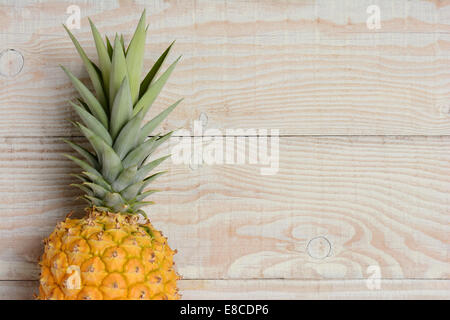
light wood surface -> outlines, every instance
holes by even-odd
[[[313,280],[309,281],[289,280],[180,280],[179,285],[183,293],[183,299],[208,300],[212,299],[220,300],[243,299],[247,300],[266,299],[331,299],[402,299],[412,298],[417,299],[448,299],[448,292],[450,288],[449,280],[381,280],[380,290],[369,290],[364,280]],[[0,281],[0,299],[5,300],[23,299],[25,300],[32,299],[33,295],[37,293],[37,281]]]
[[[368,265],[379,265],[384,278],[446,278],[450,274],[448,257],[450,166],[450,137],[281,137],[280,142],[280,171],[274,176],[263,176],[256,165],[204,165],[192,170],[189,166],[165,164],[170,173],[155,183],[155,187],[166,191],[152,197],[158,204],[148,209],[151,220],[169,236],[171,244],[179,250],[177,261],[181,273],[188,279],[245,278],[340,279],[365,278]],[[78,192],[68,185],[72,180],[66,173],[78,170],[58,153],[70,151],[56,138],[0,138],[2,196],[0,200],[2,215],[0,250],[0,279],[30,280],[36,278],[35,262],[41,251],[41,241],[66,214],[75,207],[81,210],[82,203],[74,199]]]
[[[152,115],[181,97],[186,98],[161,129],[190,128],[195,120],[201,119],[205,128],[280,129],[279,173],[271,176],[260,175],[260,165],[175,165],[169,161],[163,166],[171,172],[154,183],[164,191],[153,198],[158,204],[147,209],[151,218],[178,251],[176,259],[178,270],[185,277],[181,284],[185,299],[278,298],[344,299],[423,298],[450,299],[450,134],[450,1],[375,1],[381,12],[381,29],[371,30],[366,27],[367,9],[374,1],[283,0],[95,1],[0,0],[0,251],[0,299],[31,299],[38,277],[37,260],[42,251],[41,241],[70,210],[81,212],[84,204],[75,198],[79,193],[68,185],[74,181],[67,174],[76,168],[59,154],[69,151],[60,138],[70,136],[82,141],[66,120],[75,116],[66,101],[77,96],[58,65],[63,64],[80,76],[87,78],[81,62],[60,23],[66,23],[68,5],[77,4],[81,10],[81,28],[73,31],[92,58],[96,54],[86,17],[91,16],[102,33],[124,32],[127,41],[144,6],[150,23],[145,65],[149,66],[173,39],[177,40],[169,60],[184,56],[156,103]],[[371,290],[365,285],[373,266],[380,268],[381,289]]]
[[[146,4],[150,25],[146,58],[146,67],[176,38],[170,61],[182,54],[183,58],[155,106],[155,111],[184,96],[183,108],[179,108],[168,121],[169,128],[187,126],[203,112],[214,128],[278,128],[285,135],[299,134],[378,135],[441,135],[450,132],[450,71],[450,8],[447,1],[378,1],[381,12],[381,30],[371,30],[366,27],[368,1],[315,1],[235,0],[231,1],[213,0],[161,1]],[[111,35],[117,31],[124,32],[128,41],[145,2],[87,1],[50,2],[44,1],[4,1],[1,10],[0,42],[3,48],[14,48],[24,57],[23,70],[15,76],[0,79],[0,134],[4,136],[59,136],[76,134],[66,119],[73,115],[66,101],[75,97],[75,92],[58,65],[63,64],[79,75],[85,75],[80,59],[61,25],[67,19],[66,8],[71,4],[79,4],[82,13],[81,28],[73,31],[92,58],[96,55],[86,16],[91,16],[101,31]],[[9,58],[14,66],[23,59],[18,55]],[[7,73],[11,73],[15,67],[10,66]]]

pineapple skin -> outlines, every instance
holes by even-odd
[[[45,249],[40,261],[41,273],[38,299],[63,300],[175,300],[181,297],[178,292],[177,281],[180,277],[174,269],[173,257],[176,251],[171,249],[160,231],[156,230],[148,220],[140,224],[135,216],[96,211],[94,207],[85,218],[77,219],[66,218],[63,222],[59,223],[51,235],[44,240]]]

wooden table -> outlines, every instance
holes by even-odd
[[[67,101],[77,95],[58,65],[66,65],[78,76],[87,77],[80,58],[62,27],[75,4],[81,11],[80,29],[72,30],[91,57],[96,55],[86,16],[91,16],[102,33],[124,32],[127,42],[145,5],[150,25],[145,64],[148,68],[173,39],[177,40],[169,60],[184,56],[150,113],[154,115],[181,97],[186,99],[163,126],[164,131],[180,127],[188,129],[199,118],[204,128],[231,129],[279,129],[279,171],[273,175],[261,175],[259,165],[176,165],[168,161],[166,168],[171,172],[156,183],[164,192],[152,198],[158,204],[147,209],[152,222],[168,236],[171,246],[178,249],[177,268],[184,277],[180,284],[185,298],[369,298],[450,298],[450,1],[330,0],[303,0],[92,1],[1,0],[0,11],[0,299],[29,299],[36,290],[39,273],[36,262],[43,250],[41,241],[70,210],[81,211],[83,207],[67,173],[77,169],[59,154],[69,151],[60,138],[79,135],[65,119],[75,117]]]

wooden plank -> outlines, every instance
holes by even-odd
[[[156,1],[146,5],[150,26],[145,66],[149,66],[173,39],[177,39],[170,60],[183,53],[183,59],[155,105],[153,115],[181,97],[186,99],[165,125],[169,128],[185,127],[204,114],[211,128],[277,128],[284,135],[441,135],[450,132],[450,74],[447,70],[450,60],[450,7],[444,2],[418,1],[377,1],[381,9],[382,29],[370,30],[366,27],[368,1],[343,1],[335,4],[325,1],[212,1]],[[102,32],[124,31],[128,41],[144,3],[82,1],[52,2],[51,1],[6,1],[0,8],[4,23],[0,27],[0,50],[15,49],[0,58],[0,74],[12,75],[0,77],[0,136],[64,136],[77,134],[65,119],[75,116],[66,101],[77,96],[58,65],[66,65],[79,76],[86,77],[80,59],[61,26],[68,16],[65,8],[76,3],[81,7],[81,28],[74,32],[91,57],[95,52],[86,17],[91,16]]]
[[[113,18],[120,18],[122,26],[132,29],[135,21],[139,16],[143,9],[147,9],[149,15],[154,15],[155,23],[159,23],[168,18],[174,34],[181,31],[177,29],[195,20],[200,23],[209,23],[215,28],[204,31],[200,34],[215,34],[220,29],[214,22],[222,22],[228,19],[241,25],[229,29],[240,34],[249,32],[242,27],[255,28],[254,22],[262,22],[261,26],[267,29],[274,28],[276,24],[264,23],[264,19],[269,22],[299,20],[303,20],[311,26],[320,26],[320,30],[331,34],[340,33],[368,33],[367,20],[370,14],[366,12],[368,7],[375,4],[380,8],[381,28],[372,30],[376,32],[397,32],[406,33],[429,32],[450,32],[450,6],[448,0],[425,0],[399,1],[379,0],[375,2],[368,0],[353,1],[349,0],[339,0],[332,3],[325,0],[285,0],[281,1],[265,0],[260,1],[250,0],[235,0],[231,1],[215,0],[210,1],[204,0],[191,1],[177,0],[166,3],[162,0],[151,1],[139,0],[132,3],[114,0],[101,2],[94,0],[63,0],[56,3],[43,0],[3,0],[1,8],[5,19],[0,30],[5,33],[30,33],[56,35],[65,33],[57,26],[61,20],[66,21],[69,16],[68,10],[69,6],[76,5],[80,7],[81,17],[91,16],[97,19],[103,19],[102,25],[110,26],[117,23]],[[308,33],[316,30],[310,28],[305,28],[298,31]]]
[[[440,279],[449,277],[449,243],[450,137],[281,137],[280,142],[279,172],[271,176],[260,175],[260,165],[204,165],[196,167],[166,163],[169,174],[155,183],[156,188],[166,190],[152,198],[158,203],[147,210],[154,224],[164,231],[173,247],[178,248],[177,266],[186,279],[242,279],[265,278],[310,279],[360,279],[368,277],[370,266],[379,266],[382,278],[406,279],[411,278]],[[66,174],[75,168],[58,154],[69,150],[56,138],[11,138],[0,138],[0,182],[2,222],[0,226],[0,280],[33,280],[37,278],[36,261],[43,250],[40,242],[70,210],[83,208],[75,199],[77,192],[67,185],[73,181]]]
[[[448,300],[450,296],[450,280],[380,280],[380,289],[369,289],[365,280],[313,280],[309,281],[305,280],[181,280],[179,284],[183,299],[203,299],[207,300],[254,299],[443,299]],[[33,299],[33,294],[37,293],[37,281],[0,281],[0,300],[24,300]]]
[[[38,290],[38,281],[0,281],[0,300],[29,300],[34,299],[34,294],[37,294]]]
[[[365,280],[314,280],[310,281],[304,280],[193,280],[180,282],[180,287],[184,299],[215,299],[219,300],[238,299],[349,299],[450,299],[450,282],[446,280],[380,280],[380,289],[369,289]]]

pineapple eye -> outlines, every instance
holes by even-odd
[[[114,258],[118,256],[118,255],[117,251],[113,251],[112,253],[112,257],[114,257]]]
[[[140,269],[138,268],[140,267],[136,267],[135,270],[136,273],[138,273]]]
[[[118,286],[117,282],[114,282],[113,284],[113,288],[118,288]]]
[[[141,291],[140,298],[141,299],[143,299],[145,296],[145,291]]]
[[[94,270],[95,270],[93,266],[91,265],[88,270],[90,272],[94,272]]]

